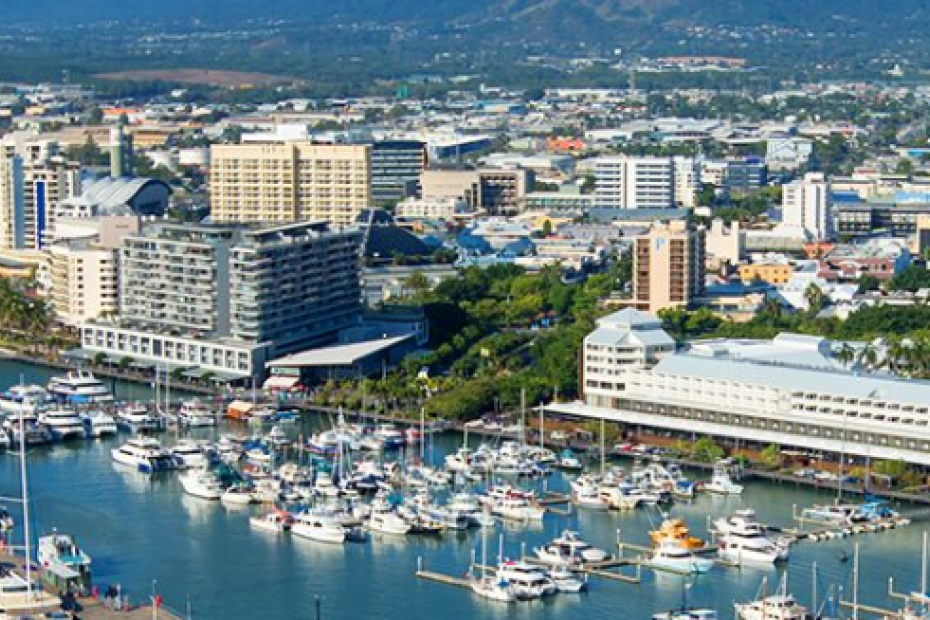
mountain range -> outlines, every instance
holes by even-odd
[[[604,38],[654,27],[734,25],[753,26],[764,24],[817,31],[828,30],[857,31],[867,34],[879,30],[924,31],[930,23],[930,0],[499,0],[317,0],[161,0],[157,2],[110,0],[9,0],[3,8],[3,20],[8,23],[59,24],[113,20],[170,21],[195,19],[217,24],[265,17],[347,23],[373,22],[415,25],[430,31],[459,26],[486,27],[490,33],[542,33],[548,38],[568,38],[593,32]]]

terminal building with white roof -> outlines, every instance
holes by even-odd
[[[761,447],[771,444],[816,453],[848,456],[862,462],[869,459],[898,460],[930,467],[930,383],[886,374],[873,374],[847,369],[836,358],[837,344],[820,337],[784,333],[771,340],[713,340],[694,343],[680,350],[656,317],[629,308],[599,320],[597,328],[585,338],[581,362],[580,384],[581,399],[573,403],[554,403],[545,407],[547,414],[604,420],[666,436],[710,436],[727,443]]]

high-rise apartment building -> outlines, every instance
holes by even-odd
[[[648,232],[634,239],[634,304],[636,309],[654,312],[668,308],[687,307],[704,292],[705,263],[704,231],[685,219],[654,223]]]
[[[422,197],[427,200],[454,199],[465,201],[472,209],[484,209],[492,215],[506,215],[518,213],[525,204],[525,198],[534,183],[534,176],[531,171],[518,168],[490,168],[472,169],[450,168],[425,169],[421,177]]]
[[[828,240],[834,236],[833,208],[830,184],[822,173],[809,173],[803,178],[784,185],[783,191],[781,232],[809,240]]]
[[[674,169],[670,158],[642,158],[626,156],[598,158],[595,163],[595,193],[597,206],[607,208],[635,209],[640,208],[668,208],[674,205]]]
[[[194,366],[239,377],[261,375],[266,360],[335,340],[339,331],[354,324],[360,315],[359,248],[362,234],[356,230],[333,231],[326,221],[317,221],[266,226],[226,224],[191,225],[160,222],[148,225],[140,233],[124,238],[120,258],[120,314],[118,323],[91,322],[81,326],[84,349],[179,366]]]
[[[54,222],[54,216],[61,202],[80,193],[81,181],[81,167],[79,163],[69,161],[59,154],[57,143],[46,141],[33,142],[21,144],[9,140],[0,145],[0,249],[43,249],[45,242],[45,234]]]
[[[25,235],[24,231],[25,215],[25,206],[23,193],[24,183],[23,159],[15,154],[6,152],[0,154],[0,249],[4,250],[21,248],[25,247]]]
[[[373,143],[371,149],[371,171],[372,199],[375,205],[382,206],[393,204],[418,194],[420,176],[427,163],[425,143],[413,140],[386,140]]]
[[[316,220],[326,220],[340,226],[351,224],[362,210],[371,204],[371,147],[367,145],[340,145],[294,142],[281,144],[215,145],[211,150],[211,168],[210,185],[213,222],[286,222]]]
[[[92,239],[75,239],[57,242],[49,246],[50,279],[49,302],[58,320],[67,325],[77,326],[85,322],[116,313],[119,308],[119,297],[117,252],[113,249],[102,246]]]

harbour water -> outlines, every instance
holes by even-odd
[[[56,528],[73,534],[93,557],[96,584],[119,583],[139,603],[155,589],[173,607],[184,610],[189,602],[194,619],[313,618],[316,597],[320,598],[322,619],[496,618],[644,618],[679,605],[687,582],[688,603],[720,609],[722,618],[732,618],[732,603],[756,597],[763,576],[774,590],[783,568],[714,568],[710,573],[690,578],[644,571],[641,585],[592,579],[587,595],[559,595],[543,601],[506,606],[478,599],[468,590],[422,581],[413,576],[419,557],[430,570],[462,576],[481,540],[477,532],[402,538],[373,536],[369,543],[333,546],[251,531],[247,516],[261,509],[234,509],[184,495],[174,474],[146,476],[110,462],[110,449],[126,438],[86,441],[35,449],[28,455],[35,532],[44,533]],[[897,590],[917,591],[920,577],[920,540],[925,524],[917,523],[899,530],[823,542],[803,542],[795,546],[787,568],[789,588],[806,605],[812,597],[812,564],[818,564],[820,598],[841,586],[850,600],[852,563],[840,560],[858,542],[861,554],[860,601],[891,608],[900,607],[887,598],[887,579],[894,576]],[[618,528],[626,541],[643,545],[661,517],[656,510],[639,510],[625,514],[589,512],[577,508],[570,516],[547,515],[542,526],[497,528],[489,543],[489,557],[497,557],[497,533],[504,533],[505,556],[517,557],[523,544],[530,551],[568,528],[580,530],[591,543],[608,549],[616,542]],[[673,516],[684,518],[696,534],[705,538],[708,516],[726,516],[739,507],[754,507],[764,522],[790,526],[792,508],[831,501],[836,492],[749,482],[743,497],[702,496],[692,502],[676,502],[670,509]],[[0,497],[19,494],[17,458],[0,455]],[[437,461],[462,438],[451,433],[436,440],[434,455]],[[19,367],[1,375],[0,387],[19,381]],[[567,490],[562,474],[554,474],[548,483],[551,490]],[[319,420],[309,420],[291,431],[309,433]],[[40,375],[26,376],[26,381],[39,381]],[[8,506],[18,519],[19,506]]]

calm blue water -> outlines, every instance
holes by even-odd
[[[111,463],[109,451],[123,439],[83,442],[38,449],[28,455],[35,529],[42,534],[54,528],[74,534],[93,558],[96,584],[120,583],[137,601],[149,595],[153,582],[170,606],[183,610],[189,600],[195,619],[314,618],[314,597],[321,597],[323,619],[393,618],[442,618],[446,620],[481,618],[648,618],[651,613],[678,605],[685,578],[644,571],[642,585],[592,579],[588,595],[560,595],[543,602],[504,606],[479,600],[466,590],[422,581],[413,576],[419,556],[431,570],[463,575],[481,538],[475,533],[404,539],[374,537],[368,544],[337,547],[250,531],[247,510],[235,510],[184,495],[174,475],[144,476]],[[843,540],[795,545],[788,570],[790,588],[803,602],[810,603],[812,562],[818,562],[822,597],[831,585],[850,587],[852,563],[841,563],[838,556],[858,541],[862,553],[860,601],[887,606],[887,578],[894,577],[899,589],[914,590],[918,588],[921,526]],[[505,528],[505,555],[516,556],[524,543],[529,548],[545,543],[566,527],[580,530],[593,544],[610,548],[621,528],[625,540],[644,544],[659,515],[641,510],[629,514],[577,512],[568,517],[548,515],[540,529]],[[792,507],[831,500],[831,493],[751,482],[742,498],[702,497],[692,503],[676,503],[671,513],[685,519],[695,533],[704,537],[708,516],[726,515],[741,506],[753,506],[765,522],[789,525]],[[746,567],[741,570],[719,568],[693,579],[688,602],[719,608],[726,619],[733,602],[753,598],[764,575],[776,583],[779,571]],[[19,494],[17,458],[0,455],[0,497]],[[436,458],[461,440],[451,435],[436,442]],[[497,556],[497,534],[489,539],[489,557]],[[565,488],[558,474],[550,481],[550,489]],[[12,378],[0,375],[7,383],[18,382],[18,369]]]

